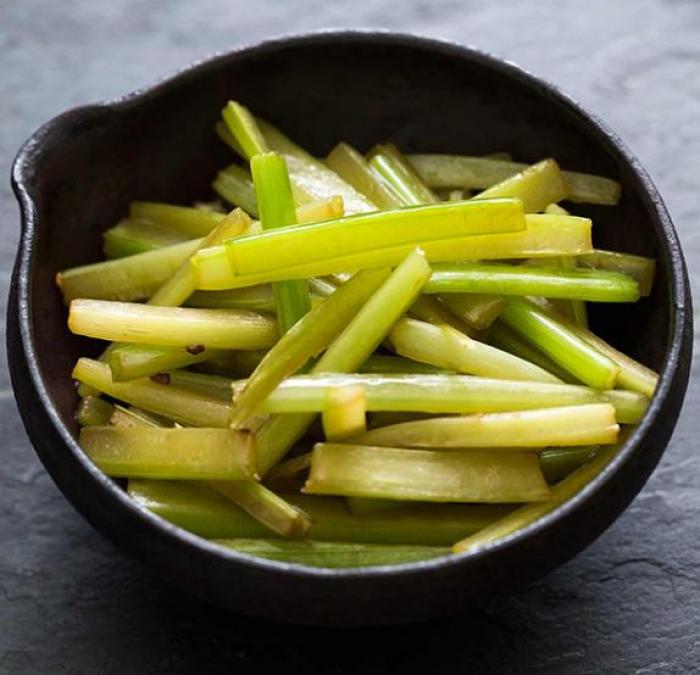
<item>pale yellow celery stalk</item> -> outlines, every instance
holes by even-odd
[[[340,441],[366,431],[366,397],[364,388],[360,385],[332,388],[326,393],[326,402],[322,414],[322,424],[326,441]]]

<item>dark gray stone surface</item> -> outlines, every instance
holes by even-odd
[[[691,419],[700,404],[697,361],[683,415],[667,453],[649,483],[627,512],[587,551],[539,583],[484,610],[418,627],[339,632],[281,627],[227,614],[179,593],[114,548],[76,514],[49,480],[25,437],[14,404],[3,353],[0,372],[0,672],[178,672],[201,671],[271,672],[274,667],[310,673],[459,672],[692,672],[700,668],[700,459],[696,452],[700,437]],[[384,27],[444,37],[494,51],[561,85],[617,130],[651,173],[665,197],[684,244],[696,295],[700,287],[700,242],[698,189],[700,170],[700,4],[691,0],[572,0],[487,3],[474,0],[389,3],[384,0],[243,2],[239,0],[191,2],[6,0],[0,4],[0,260],[0,296],[4,305],[18,232],[18,213],[8,182],[11,161],[20,143],[41,123],[68,107],[125,93],[200,58],[267,35],[325,27]]]

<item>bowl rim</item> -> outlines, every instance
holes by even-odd
[[[286,34],[242,45],[195,62],[123,96],[71,109],[53,118],[35,131],[19,150],[12,167],[12,185],[21,209],[21,233],[15,266],[17,310],[21,345],[33,386],[55,430],[82,467],[88,479],[99,483],[115,507],[128,510],[148,527],[154,527],[172,540],[172,544],[191,547],[204,556],[220,558],[229,564],[249,566],[280,575],[313,578],[354,578],[414,575],[436,569],[463,566],[481,561],[490,555],[525,543],[581,506],[617,475],[639,449],[640,443],[662,412],[663,404],[677,378],[684,376],[679,357],[684,348],[692,312],[686,268],[678,237],[662,199],[647,173],[615,132],[573,98],[545,79],[535,75],[511,61],[470,45],[408,33],[385,30],[324,30]],[[319,568],[264,559],[223,547],[174,525],[138,504],[89,460],[63,421],[48,391],[34,350],[33,309],[30,302],[36,231],[37,211],[30,186],[34,172],[34,160],[46,140],[59,128],[78,125],[109,112],[122,113],[156,97],[170,87],[182,85],[207,70],[244,58],[298,47],[331,45],[339,42],[371,44],[410,48],[476,64],[520,83],[560,104],[592,129],[608,147],[609,151],[623,161],[643,188],[640,197],[646,209],[652,214],[659,252],[669,271],[668,283],[670,322],[667,350],[658,385],[645,414],[615,456],[593,480],[571,498],[544,516],[511,534],[476,549],[419,562],[348,569]]]

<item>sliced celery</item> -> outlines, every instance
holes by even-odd
[[[261,484],[253,480],[244,481],[213,481],[210,485],[272,531],[285,537],[303,537],[307,535],[311,527],[311,519],[304,511],[288,502]]]
[[[284,499],[308,513],[312,517],[311,537],[317,540],[389,544],[448,545],[491,524],[511,511],[512,507],[498,505],[424,504],[367,518],[358,518],[351,513],[343,499],[326,498],[296,495],[281,495]],[[264,538],[270,536],[270,530],[209,487],[178,481],[129,480],[128,491],[137,503],[175,524],[203,537],[214,538]]]
[[[484,503],[517,503],[546,500],[549,495],[549,490],[542,474],[536,454],[523,452],[503,453],[451,450],[409,450],[397,448],[319,443],[314,447],[309,475],[303,491],[310,494],[336,495],[418,501]]]
[[[328,388],[325,393],[325,398],[322,408],[322,424],[325,437],[327,441],[341,441],[366,431],[366,420],[367,402],[364,387],[360,385],[341,386]]]
[[[372,516],[379,513],[391,510],[410,508],[415,504],[405,500],[395,500],[374,498],[354,497],[348,497],[347,500],[348,505],[353,514],[360,517]]]
[[[505,180],[527,168],[527,164],[490,158],[449,155],[409,155],[408,159],[427,184],[431,187],[478,189],[485,189]],[[568,199],[575,202],[583,202],[606,205],[614,205],[618,203],[621,192],[621,186],[617,181],[599,176],[569,171],[563,171],[568,191]]]
[[[355,442],[365,445],[377,445],[393,447],[419,447],[423,448],[440,447],[460,448],[483,447],[511,447],[515,444],[520,447],[540,448],[550,446],[572,446],[613,443],[617,440],[618,427],[615,416],[615,409],[610,403],[595,403],[584,405],[513,412],[505,412],[430,419],[404,423],[372,430],[355,438]]]
[[[229,101],[222,111],[222,117],[226,126],[237,146],[242,151],[245,158],[249,160],[255,155],[269,151],[268,145],[259,128],[254,117],[246,107],[235,101]]]
[[[241,394],[237,397],[231,420],[232,426],[243,425],[246,419],[254,414],[256,409],[281,380],[295,372],[329,345],[358,313],[367,300],[389,276],[389,270],[379,269],[360,272],[312,310],[277,342],[258,365]]]
[[[413,302],[430,274],[430,268],[420,251],[414,251],[396,268],[392,274],[361,308],[343,331],[334,341],[310,371],[314,373],[335,372],[351,372],[357,369],[375,350],[397,320]],[[277,463],[306,430],[314,419],[314,414],[299,414],[301,415],[272,417],[257,434],[259,469],[263,475]],[[328,298],[330,299],[341,291],[343,287]]]
[[[301,473],[307,472],[310,467],[311,461],[311,452],[307,452],[292,458],[283,461],[276,465],[266,474],[265,479],[268,482],[276,482],[297,477]]]
[[[78,423],[82,426],[103,426],[107,425],[114,410],[114,406],[106,401],[103,400],[97,396],[92,395],[81,398],[76,415]]]
[[[654,282],[656,261],[652,258],[597,249],[590,253],[581,255],[577,257],[578,266],[618,272],[629,275],[638,282],[641,296],[646,296],[650,294]]]
[[[221,198],[234,205],[239,207],[252,216],[258,217],[258,207],[252,179],[249,171],[235,164],[231,164],[217,174],[216,178],[212,184],[213,189]]]
[[[107,258],[119,258],[149,251],[186,241],[190,237],[185,237],[180,234],[146,221],[138,221],[125,219],[103,233],[103,252]]]
[[[131,202],[129,216],[134,220],[147,220],[172,230],[190,238],[204,237],[224,218],[224,214],[195,208],[155,202]]]
[[[296,224],[296,215],[285,160],[277,153],[263,153],[252,157],[251,167],[261,219],[262,230],[274,230]],[[276,282],[272,284],[280,336],[284,334],[310,310],[310,299],[307,281],[303,279]]]
[[[329,399],[335,392],[359,390],[366,411],[387,411],[465,414],[525,410],[603,402],[610,403],[615,407],[617,420],[625,424],[638,422],[648,406],[648,399],[639,393],[616,390],[602,392],[580,385],[517,381],[445,374],[423,375],[407,375],[320,374],[292,377],[284,380],[267,398],[262,408],[264,412],[273,414],[327,411],[331,407]]]
[[[476,330],[485,330],[493,323],[505,306],[505,300],[498,296],[475,293],[464,294],[460,293],[449,293],[439,298],[456,316],[460,318],[469,326]]]
[[[472,339],[448,326],[436,326],[412,319],[405,318],[398,321],[390,333],[389,338],[397,353],[404,357],[457,372],[501,379],[547,382],[559,382],[555,376],[536,365],[479,341]]]
[[[105,394],[186,425],[202,427],[227,427],[231,406],[216,398],[174,385],[166,385],[146,380],[136,380],[124,383],[113,382],[109,365],[91,359],[80,358],[71,374],[73,378],[91,386]]]
[[[238,309],[244,309],[261,312],[275,312],[275,305],[272,288],[269,284],[221,291],[195,291],[186,302],[188,306],[202,308]]]
[[[598,302],[635,302],[639,297],[638,283],[629,276],[614,272],[580,269],[563,269],[554,266],[548,267],[465,262],[434,264],[432,277],[425,286],[424,293],[433,294],[470,293],[513,295],[535,295],[552,298],[560,298]]]
[[[276,342],[277,330],[274,320],[268,316],[244,310],[227,310],[148,306],[135,303],[127,303],[97,300],[72,300],[70,307],[68,326],[73,333],[100,339],[177,347],[200,346],[223,349],[261,349],[269,347]]]
[[[451,549],[443,547],[331,542],[324,542],[312,540],[295,542],[289,541],[275,541],[256,539],[224,539],[215,541],[222,546],[250,555],[284,562],[324,568],[355,568],[382,565],[404,564],[426,560],[448,554]]]
[[[191,389],[228,402],[231,400],[231,389],[234,381],[230,378],[209,374],[194,372],[186,370],[174,370],[160,374],[170,383],[180,387]]]
[[[186,347],[164,347],[156,345],[128,344],[120,344],[118,348],[111,350],[105,359],[109,366],[114,380],[120,382],[151,376],[158,373],[182,368],[223,356],[227,352],[208,348],[200,349],[201,345]]]
[[[238,480],[254,476],[254,447],[250,433],[225,429],[209,429],[96,426],[81,429],[79,442],[84,451],[97,466],[109,476],[132,478]]]
[[[596,446],[582,446],[584,447],[562,448],[554,448],[545,450],[539,454],[541,468],[546,480],[550,485],[558,482],[570,474],[580,466],[593,457],[596,451]]]
[[[326,159],[326,165],[375,205],[380,208],[387,209],[395,208],[402,203],[393,192],[380,180],[373,174],[363,156],[347,143],[341,142],[330,152]]]
[[[127,408],[119,404],[115,404],[114,409],[109,421],[110,425],[118,427],[171,427],[174,425],[165,418],[153,415],[137,408],[131,406]]]
[[[565,326],[526,300],[511,298],[501,314],[501,319],[512,329],[581,381],[596,389],[612,389],[616,384],[620,369],[614,361],[580,338]]]
[[[428,188],[396,147],[392,144],[385,144],[374,147],[369,155],[369,165],[372,172],[393,189],[394,193],[398,195],[403,205],[415,205],[435,203],[439,201],[433,192]]]
[[[450,372],[442,368],[396,356],[383,355],[375,354],[367,359],[358,369],[358,372],[374,374],[433,374]]]
[[[448,325],[465,334],[471,336],[475,336],[476,330],[459,316],[451,311],[439,298],[426,295],[422,295],[418,297],[409,310],[410,315],[423,321],[437,325]]]

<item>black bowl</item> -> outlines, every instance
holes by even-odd
[[[555,88],[510,64],[473,49],[416,37],[382,33],[340,32],[279,39],[219,56],[122,100],[68,111],[42,127],[20,150],[13,169],[13,185],[22,210],[22,232],[8,308],[8,345],[13,386],[27,431],[48,472],[76,508],[98,529],[179,586],[229,608],[282,621],[347,625],[415,621],[453,612],[543,575],[593,541],[633,499],[658,461],[674,427],[687,384],[691,352],[691,303],[685,266],[676,233],[655,186],[619,139],[593,116]],[[646,415],[613,462],[587,488],[545,518],[486,549],[422,563],[349,571],[321,570],[257,559],[212,545],[139,508],[85,457],[76,442],[76,394],[69,374],[78,355],[97,353],[97,344],[68,333],[65,308],[53,283],[56,270],[100,259],[100,233],[116,221],[134,198],[186,203],[209,196],[212,176],[231,156],[211,131],[222,106],[231,96],[241,100],[320,156],[341,138],[364,150],[379,140],[393,140],[404,150],[477,154],[506,149],[522,160],[533,161],[553,155],[567,168],[603,174],[620,179],[625,195],[617,208],[582,206],[576,212],[594,217],[597,246],[658,257],[658,276],[652,296],[638,303],[593,311],[593,328],[624,351],[661,372],[660,383]]]

